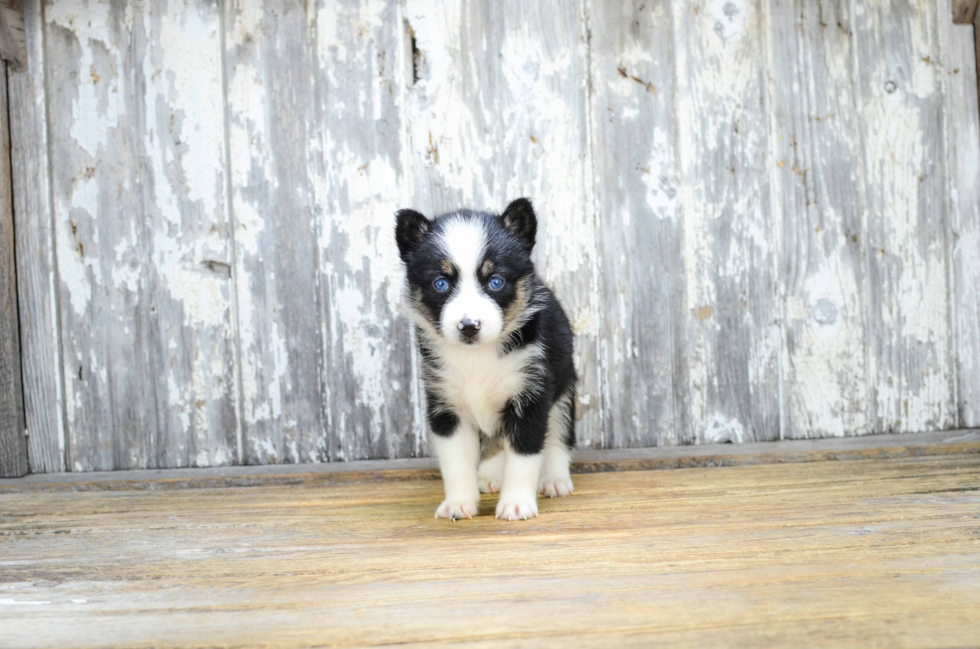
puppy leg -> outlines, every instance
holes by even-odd
[[[505,459],[503,441],[499,435],[488,438],[481,438],[482,444],[481,452],[482,458],[478,471],[479,481],[479,486],[481,493],[495,493],[499,492],[503,480]]]
[[[477,477],[477,467],[480,457],[480,445],[478,432],[472,427],[460,421],[454,430],[449,436],[433,435],[432,439],[438,458],[444,485],[445,499],[436,511],[435,517],[456,520],[464,518],[471,518],[477,514],[480,496]]]
[[[537,492],[550,498],[566,496],[573,492],[574,488],[569,469],[570,459],[570,453],[565,445],[548,445],[543,454],[543,465]]]
[[[496,513],[497,518],[508,520],[525,520],[538,516],[537,495],[550,408],[542,399],[536,399],[525,402],[511,401],[501,414],[501,430],[504,434],[505,446],[505,458],[504,475]]]
[[[574,439],[573,394],[570,392],[555,403],[549,414],[547,436],[545,442],[542,470],[538,490],[540,494],[553,498],[569,495],[574,489],[569,469],[571,457],[570,441]]]
[[[524,455],[516,452],[509,443],[504,453],[505,457],[504,474],[499,500],[496,510],[496,518],[513,521],[533,518],[538,515],[537,498],[537,488],[542,465],[542,453]]]
[[[482,493],[499,493],[504,476],[505,458],[505,454],[501,452],[496,455],[488,459],[481,462],[478,473],[479,477],[479,488]]]

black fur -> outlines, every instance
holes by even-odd
[[[437,435],[446,436],[450,436],[459,424],[459,420],[455,413],[448,409],[446,405],[441,403],[440,399],[435,395],[428,391],[426,392],[427,407],[427,416],[431,431]]]
[[[416,248],[430,230],[430,224],[424,215],[414,210],[404,209],[396,212],[396,240],[403,263],[407,263],[407,255]]]
[[[526,198],[519,198],[510,203],[504,211],[500,218],[504,227],[520,241],[528,251],[534,248],[537,224],[536,217],[530,200]]]
[[[569,449],[573,448],[576,441],[574,423],[574,394],[577,378],[572,357],[574,338],[568,318],[554,294],[537,279],[537,294],[544,303],[544,307],[506,342],[504,348],[508,353],[537,342],[541,343],[546,350],[541,365],[543,390],[539,398],[523,405],[520,416],[505,409],[503,420],[506,424],[505,430],[515,450],[523,454],[539,453],[544,443],[544,432],[551,407],[565,394],[571,395],[564,439]]]

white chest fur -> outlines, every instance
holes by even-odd
[[[482,347],[444,346],[436,352],[440,362],[440,368],[436,370],[432,386],[460,417],[466,419],[486,434],[494,434],[497,428],[499,416],[508,400],[528,390],[528,377],[535,360],[540,356],[543,350],[537,345],[530,346],[502,356],[492,347]]]

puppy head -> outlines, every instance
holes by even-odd
[[[412,309],[418,324],[430,334],[439,336],[454,345],[492,345],[517,328],[529,309],[534,268],[531,259],[536,233],[536,218],[530,201],[524,198],[513,201],[500,216],[464,210],[444,215],[432,220],[413,210],[402,210],[397,213],[396,236],[400,257],[405,265]]]

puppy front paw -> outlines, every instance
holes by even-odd
[[[539,484],[539,494],[552,498],[557,497],[563,497],[573,493],[574,489],[571,476],[565,477],[547,477]]]
[[[534,518],[538,515],[538,509],[535,495],[529,497],[525,496],[511,497],[501,497],[496,508],[496,518],[509,521],[528,520]]]
[[[480,477],[479,482],[479,489],[481,493],[498,493],[500,490],[500,482],[491,478],[484,477]]]
[[[496,456],[488,459],[481,462],[478,469],[479,489],[481,493],[497,493],[500,491],[503,479],[504,467],[504,454],[501,453]]]
[[[435,514],[435,518],[444,518],[453,520],[470,519],[477,515],[478,509],[478,503],[474,502],[470,502],[452,501],[447,499],[438,507]]]

